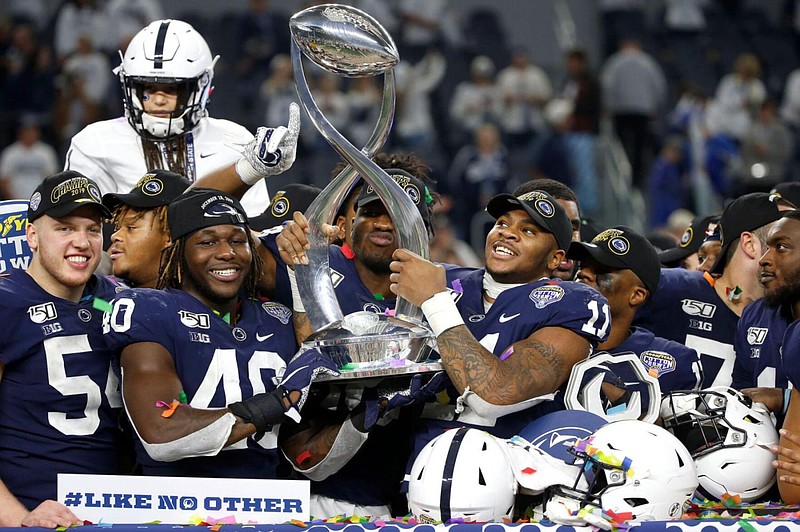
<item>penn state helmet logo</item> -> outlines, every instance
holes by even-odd
[[[553,216],[555,212],[555,209],[553,205],[549,200],[545,199],[538,199],[534,204],[537,211],[543,216],[549,218]]]
[[[99,203],[102,203],[102,194],[101,194],[99,189],[95,186],[90,184],[87,188],[89,195]]]
[[[693,237],[693,228],[689,227],[683,234],[681,237],[680,242],[680,246],[682,247],[686,247],[692,241]]]

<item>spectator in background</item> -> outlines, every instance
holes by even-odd
[[[286,54],[279,54],[274,57],[269,65],[269,74],[267,78],[262,84],[260,90],[260,97],[265,109],[264,123],[286,123],[288,119],[288,112],[289,106],[297,97],[296,87],[294,83],[293,70],[290,57]],[[270,122],[275,119],[281,122]]]
[[[758,110],[767,97],[766,88],[761,79],[761,65],[757,56],[751,53],[745,53],[737,56],[732,72],[726,75],[720,80],[713,101],[709,104],[708,113],[709,126],[713,133],[724,135],[731,138],[737,142],[742,142],[749,131]]]
[[[59,162],[57,154],[54,148],[41,140],[41,131],[35,120],[30,117],[24,117],[21,125],[18,130],[17,141],[4,148],[0,154],[0,196],[4,199],[28,199],[44,178],[57,172],[59,168]]]
[[[527,146],[536,135],[544,130],[545,126],[542,110],[552,96],[552,85],[546,71],[532,63],[528,51],[518,46],[511,52],[509,65],[501,70],[497,76],[496,84],[500,106],[499,114],[504,143],[511,151]]]
[[[236,63],[234,67],[237,96],[242,109],[252,109],[259,92],[259,87],[264,80],[274,57],[289,52],[290,37],[288,30],[288,21],[281,11],[271,8],[269,0],[249,0],[245,11],[240,14],[237,31],[234,35],[235,41]],[[257,120],[253,123],[245,125],[249,128],[254,128],[260,125]],[[244,113],[246,117],[251,113]]]
[[[667,82],[662,69],[652,57],[642,49],[640,42],[634,38],[626,38],[620,42],[619,50],[608,58],[603,66],[601,77],[604,104],[613,121],[614,130],[620,140],[631,163],[633,185],[644,189],[645,173],[650,159],[657,145],[651,127],[665,108],[667,93]]]
[[[666,141],[658,157],[652,166],[648,180],[648,204],[650,215],[649,223],[652,228],[659,228],[666,226],[670,214],[677,209],[685,205],[686,183],[683,160],[683,142],[681,138],[675,137]]]
[[[800,67],[790,73],[783,89],[783,97],[780,109],[780,117],[784,124],[788,126],[792,134],[793,141],[793,156],[795,161],[800,161]],[[790,166],[787,178],[794,180],[800,179],[800,165],[795,164]]]
[[[345,94],[348,110],[350,115],[348,120],[349,124],[344,136],[357,147],[360,148],[366,145],[376,124],[381,107],[382,93],[379,88],[375,77],[362,77],[352,79],[349,87]]]
[[[457,199],[453,203],[451,219],[456,227],[463,231],[468,229],[473,216],[481,211],[491,197],[508,189],[510,177],[507,150],[501,141],[499,129],[494,124],[486,123],[478,127],[474,135],[473,142],[463,147],[456,155],[448,171],[446,192]],[[460,233],[461,238],[469,235]]]
[[[495,81],[495,66],[493,61],[485,56],[477,56],[471,62],[469,80],[460,82],[456,87],[450,105],[449,114],[454,126],[451,132],[453,145],[460,146],[467,143],[481,125],[488,122],[497,123],[500,107],[498,91]]]
[[[314,100],[324,115],[338,131],[347,131],[350,125],[349,101],[342,89],[342,80],[340,76],[317,70],[317,74],[314,78],[312,91],[314,96]],[[308,153],[308,162],[311,168],[309,177],[311,184],[323,188],[328,182],[328,173],[338,160],[338,155],[315,127],[306,127],[301,130],[300,139]]]
[[[112,51],[119,49],[124,50],[130,40],[141,28],[146,26],[153,21],[164,18],[164,10],[160,0],[109,0],[106,4],[104,10],[107,33],[107,39],[101,46],[99,42],[97,47]]]
[[[751,192],[770,190],[773,186],[785,179],[792,153],[793,144],[790,131],[779,119],[777,106],[772,100],[768,99],[761,104],[757,117],[743,138],[741,148],[741,164],[737,177],[736,196]]]
[[[585,213],[595,214],[598,208],[595,151],[596,141],[599,130],[601,110],[601,93],[599,83],[589,67],[585,50],[576,48],[567,52],[565,59],[565,66],[567,77],[561,91],[561,98],[571,101],[573,105],[566,138],[574,171],[575,191],[581,201]]]
[[[40,43],[32,27],[28,24],[21,24],[11,28],[10,41],[0,58],[0,75],[3,81],[0,85],[0,145],[4,146],[10,143],[15,136],[19,116],[26,114],[34,114],[42,127],[50,126],[55,89],[55,67],[52,57],[52,51],[47,45]]]
[[[78,38],[76,51],[65,60],[58,80],[59,96],[56,106],[56,133],[60,143],[65,142],[84,127],[103,118],[103,102],[107,94],[111,79],[111,71],[106,55],[95,49],[92,35],[82,33]]]
[[[458,238],[456,231],[452,224],[446,216],[439,215],[434,217],[433,222],[435,233],[430,242],[429,257],[432,262],[443,263],[473,268],[481,267],[482,261],[468,243]]]
[[[530,172],[534,178],[551,178],[569,187],[574,187],[576,173],[568,143],[567,132],[570,127],[573,104],[570,100],[553,99],[545,106],[544,113],[549,129],[535,139],[530,149]]]
[[[440,42],[443,36],[443,25],[447,16],[448,2],[444,0],[397,0],[397,10],[400,20],[401,32],[398,41],[400,49],[400,56],[413,63],[422,58],[428,49]]]
[[[397,107],[393,132],[402,147],[422,154],[426,160],[432,160],[433,152],[441,149],[433,118],[432,96],[444,79],[447,68],[445,58],[435,47],[426,53],[421,60],[413,64],[402,59],[395,69],[397,93]]]
[[[105,36],[108,23],[105,14],[98,6],[96,0],[67,0],[62,6],[55,17],[54,49],[58,63],[62,66],[67,58],[77,51],[80,35]]]

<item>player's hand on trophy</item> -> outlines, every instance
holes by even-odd
[[[407,378],[398,377],[385,379],[375,387],[365,388],[360,403],[351,413],[351,418],[355,427],[362,432],[368,432],[389,412],[398,408],[412,404],[424,402],[444,388],[446,380],[446,374],[443,370],[432,374],[419,373]]]
[[[287,126],[280,126],[276,128],[259,127],[254,138],[244,148],[242,156],[236,164],[236,171],[242,181],[249,185],[254,185],[259,179],[280,174],[289,169],[295,161],[300,127],[300,113],[299,106],[292,101],[289,108],[289,120]]]
[[[324,374],[335,376],[339,375],[338,369],[331,359],[314,349],[308,349],[300,352],[290,361],[278,386],[275,390],[254,395],[253,397],[228,405],[230,411],[247,423],[255,424],[257,440],[274,425],[289,420],[299,422],[301,418],[300,411],[307,398],[310,386],[319,375]]]
[[[446,276],[444,268],[429,261],[410,251],[400,248],[393,253],[393,260],[390,264],[390,279],[391,283],[390,288],[392,292],[413,304],[419,306],[435,294],[446,290]]]
[[[311,249],[308,237],[310,233],[310,229],[308,221],[304,215],[299,211],[293,213],[293,220],[285,222],[282,230],[276,238],[276,244],[281,258],[286,265],[301,264],[308,264],[307,250]],[[322,224],[322,230],[323,234],[330,239],[338,237],[340,233],[340,229],[337,225]]]

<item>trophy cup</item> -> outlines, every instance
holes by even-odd
[[[329,272],[328,240],[321,230],[323,224],[329,224],[359,175],[376,191],[392,217],[399,246],[428,258],[428,237],[421,216],[408,196],[371,158],[382,146],[388,136],[393,118],[396,97],[393,68],[400,59],[391,37],[379,23],[362,11],[347,5],[326,4],[311,7],[297,13],[289,20],[292,39],[291,56],[299,100],[319,132],[349,165],[330,182],[305,212],[310,228],[308,257],[309,265],[295,265],[298,288],[310,322],[316,331],[303,342],[303,347],[317,349],[329,355],[339,366],[354,365],[355,369],[342,372],[341,379],[375,377],[441,370],[441,363],[426,361],[435,345],[435,337],[423,323],[421,310],[402,298],[397,298],[394,316],[361,311],[344,316],[335,295]],[[314,101],[303,71],[303,54],[313,63],[329,72],[348,77],[384,75],[384,90],[379,118],[366,146],[360,151],[331,125]]]

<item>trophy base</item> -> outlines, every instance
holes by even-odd
[[[339,369],[341,376],[319,380],[347,380],[401,375],[442,370],[439,360],[430,360],[436,345],[435,338],[429,329],[421,325],[389,316],[365,311],[360,311],[345,316],[342,320],[325,327],[309,336],[303,343],[303,348],[314,348],[330,358]]]

